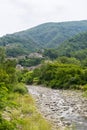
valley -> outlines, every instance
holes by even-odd
[[[29,29],[11,34],[8,34],[0,38],[0,130],[87,130],[87,20],[81,20],[83,21],[60,22],[56,23],[56,22],[45,23]]]

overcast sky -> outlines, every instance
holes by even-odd
[[[0,0],[0,36],[11,33],[27,29],[40,24],[47,22],[59,22],[66,21],[83,20],[87,20],[87,0]]]

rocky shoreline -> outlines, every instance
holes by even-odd
[[[86,130],[87,128],[87,99],[82,97],[82,92],[69,90],[54,90],[52,89],[39,86],[27,86],[28,89],[30,94],[35,98],[37,106],[39,110],[47,120],[51,121],[54,125],[54,127],[58,128],[59,127],[63,129],[64,127],[69,126],[67,127],[72,127],[72,125],[74,125],[76,126],[76,130]]]

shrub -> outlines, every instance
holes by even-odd
[[[86,84],[87,82],[86,70],[85,73],[82,67],[81,69],[81,66],[72,64],[64,64],[60,63],[53,61],[55,62],[51,62],[43,64],[37,71],[35,70],[34,69],[33,76],[34,80],[33,81],[37,81],[36,82],[38,81],[38,83],[44,84],[44,85],[52,88],[65,89],[80,89],[80,87],[78,86]],[[39,72],[38,74],[37,76],[37,72]],[[39,79],[37,80],[34,79]]]
[[[22,82],[28,84],[32,84],[33,82],[33,72],[31,71],[27,72],[26,72],[23,77]]]
[[[16,92],[20,93],[21,94],[26,94],[28,91],[26,87],[23,83],[19,83],[14,87],[13,91]]]
[[[34,85],[35,84],[39,84],[39,78],[37,77],[36,76],[33,80]]]

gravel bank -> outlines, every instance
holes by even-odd
[[[82,93],[77,91],[67,90],[55,90],[39,86],[27,86],[28,89],[30,94],[35,98],[37,106],[39,110],[43,115],[46,119],[50,120],[56,126],[54,127],[59,127],[63,128],[63,127],[67,126],[71,127],[72,125],[76,125],[76,130],[87,130],[87,99],[86,99],[82,97]]]

